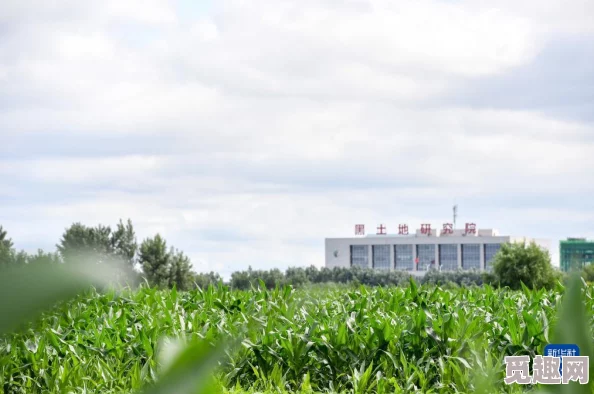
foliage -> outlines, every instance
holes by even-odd
[[[232,288],[245,290],[258,286],[259,280],[263,280],[269,290],[275,286],[290,285],[294,287],[301,287],[307,284],[319,284],[326,283],[349,284],[373,286],[407,286],[411,277],[410,273],[399,271],[382,271],[355,267],[351,268],[335,267],[331,269],[324,267],[320,269],[314,266],[305,268],[297,267],[288,268],[283,276],[278,270],[271,271],[255,270],[239,271],[232,274],[230,284]],[[496,280],[492,273],[476,271],[455,271],[451,272],[432,270],[423,276],[415,279],[420,283],[426,283],[430,284],[468,286],[472,285],[495,284]]]
[[[193,280],[194,284],[197,288],[204,289],[208,288],[209,285],[216,285],[223,282],[223,280],[219,274],[212,271],[208,273],[199,273],[195,274]]]
[[[137,244],[134,230],[130,220],[125,224],[120,220],[115,231],[108,226],[99,225],[95,227],[89,227],[80,223],[75,223],[66,229],[61,238],[59,243],[56,247],[63,260],[67,264],[83,261],[90,257],[96,262],[100,263],[110,261],[112,262],[117,261],[122,263],[122,268],[129,272],[134,267],[137,248]]]
[[[291,286],[296,287],[301,287],[310,282],[309,281],[305,269],[300,267],[291,267],[286,270],[285,274],[284,283]]]
[[[588,283],[594,282],[594,264],[586,264],[582,270],[582,276]]]
[[[31,255],[33,254],[25,254],[26,256],[24,258],[26,264],[39,265],[47,264],[49,265],[53,265],[61,263],[61,259],[59,253],[47,253],[40,249],[36,253],[38,254]]]
[[[93,330],[100,340],[107,339],[101,334],[104,322],[108,330],[116,328],[109,325],[112,321],[88,313],[85,319],[77,319],[76,324],[66,324],[64,319],[50,319],[54,326],[45,326],[47,316],[39,322],[40,315],[51,307],[56,311],[61,310],[68,319],[77,314],[76,306],[80,306],[101,294],[94,289],[88,292],[91,285],[100,291],[111,290],[107,292],[108,297],[121,297],[113,290],[120,287],[119,279],[128,280],[121,275],[121,268],[111,262],[105,262],[99,271],[94,261],[82,260],[73,265],[28,264],[8,266],[0,277],[0,375],[0,387],[4,393],[66,392],[65,385],[72,388],[68,392],[88,392],[88,386],[105,387],[104,382],[115,376],[104,370],[89,383],[87,376],[78,376],[74,381],[70,379],[88,366],[81,368],[88,360],[95,366],[109,368],[103,358],[110,358],[106,346],[113,350],[112,342],[102,342],[100,347],[84,347],[79,335],[86,336]],[[213,344],[199,339],[188,339],[184,334],[177,338],[163,338],[158,348],[150,349],[157,365],[150,372],[153,379],[158,375],[158,381],[146,384],[145,394],[173,393],[186,394],[214,394],[221,391],[209,376],[226,350],[233,350],[221,341]],[[25,360],[10,358],[12,349],[18,348],[18,335],[44,330],[47,336],[36,336],[23,342],[28,365],[20,363]],[[12,367],[30,369],[34,375],[11,376],[9,371]],[[76,356],[65,363],[50,357],[63,357],[65,350]],[[77,325],[87,324],[85,333],[71,328]],[[100,355],[93,360],[84,359],[88,356],[92,357],[95,351]],[[169,295],[175,300],[177,294],[175,288]],[[119,325],[120,334],[130,329]],[[119,318],[125,311],[121,308],[117,314]],[[113,310],[110,304],[109,314],[111,318]],[[134,357],[131,352],[125,357]],[[63,303],[74,297],[74,301]],[[144,336],[143,345],[148,342]],[[67,338],[70,333],[75,337]]]
[[[7,231],[0,225],[0,267],[7,266],[12,262],[12,252],[13,244],[11,239],[7,235]]]
[[[158,234],[152,238],[148,238],[143,241],[140,247],[138,260],[145,276],[151,286],[155,286],[161,288],[171,288],[175,285],[177,289],[184,290],[191,288],[195,278],[195,274],[191,269],[191,264],[189,258],[179,251],[172,248],[168,250],[166,241]]]
[[[153,286],[164,288],[169,286],[169,276],[170,272],[169,265],[169,260],[170,256],[167,250],[167,245],[165,239],[158,234],[151,238],[145,239],[141,244],[139,251],[139,263],[147,280]]]
[[[281,271],[277,269],[267,270],[253,270],[250,266],[247,271],[239,271],[232,273],[230,283],[231,287],[235,289],[249,289],[258,286],[261,280],[267,289],[272,289],[278,286],[282,286],[285,281],[285,277]]]
[[[473,270],[441,271],[433,270],[429,270],[424,276],[419,279],[420,283],[427,284],[439,285],[454,284],[460,286],[468,286],[475,285],[480,286],[486,284],[492,285],[496,283],[495,277],[492,273],[483,271]]]
[[[7,231],[0,225],[0,268],[30,264],[57,264],[61,262],[60,256],[56,253],[47,253],[40,249],[37,252],[37,254],[29,254],[24,251],[17,252],[13,247],[13,242],[7,235]]]
[[[122,392],[169,393],[319,393],[380,394],[410,392],[520,392],[533,387],[503,385],[503,356],[541,354],[547,343],[578,343],[583,354],[593,357],[592,318],[587,312],[594,310],[594,288],[581,288],[579,275],[575,276],[567,294],[550,264],[550,258],[534,245],[505,245],[496,257],[495,275],[470,271],[448,272],[431,271],[416,281],[408,273],[338,268],[290,268],[284,274],[279,270],[238,272],[231,281],[234,291],[223,285],[217,274],[193,274],[188,257],[167,245],[160,235],[144,241],[139,256],[153,283],[167,290],[142,287],[136,290],[105,287],[115,277],[120,277],[121,262],[134,263],[136,250],[133,228],[120,222],[115,232],[104,226],[91,228],[76,224],[66,231],[59,248],[60,254],[16,252],[5,231],[0,226],[0,252],[7,251],[0,283],[0,387],[5,393],[82,392],[118,393]],[[549,388],[557,392],[592,392],[592,386],[572,384]],[[500,282],[506,287],[514,277],[522,290],[495,289],[487,284]],[[102,267],[81,259],[84,250],[92,251]],[[178,293],[177,289],[191,288],[194,283],[199,289]]]
[[[0,224],[0,247],[4,248],[5,249],[10,250],[13,246],[12,240],[7,236],[7,231],[3,229],[3,228]]]
[[[169,253],[169,286],[170,288],[174,286],[178,289],[182,290],[186,290],[191,287],[195,275],[191,269],[191,264],[189,258],[180,251],[174,250],[173,247]]]
[[[547,343],[577,343],[585,355],[592,356],[591,317],[585,313],[594,309],[594,287],[581,288],[579,278],[574,278],[558,316],[557,309],[563,289],[511,291],[488,286],[447,290],[434,286],[419,286],[411,280],[408,287],[339,289],[296,291],[288,287],[266,290],[264,285],[248,291],[232,291],[222,286],[187,292],[151,289],[115,291],[100,285],[101,292],[91,290],[66,303],[62,303],[21,331],[7,334],[6,327],[16,327],[14,318],[32,317],[29,312],[46,308],[60,298],[70,298],[91,283],[84,274],[69,267],[34,266],[0,277],[0,312],[3,317],[0,340],[0,387],[7,393],[74,392],[131,393],[143,389],[145,393],[309,393],[320,392],[381,394],[407,392],[522,392],[532,386],[503,385],[503,358],[507,355],[541,355]],[[557,392],[591,392],[592,387],[572,383],[553,388]],[[243,338],[241,347],[222,345],[236,342],[230,338]],[[16,296],[14,305],[6,302],[8,295]],[[46,280],[31,282],[31,276]]]
[[[309,283],[313,284],[328,283],[354,283],[374,286],[407,285],[410,277],[409,273],[394,271],[380,271],[369,269],[335,267],[331,269],[325,267],[318,269],[314,265],[306,268],[294,267],[288,268],[284,274],[277,269],[269,270],[252,270],[250,266],[247,271],[237,271],[232,274],[230,282],[230,286],[235,289],[241,289],[245,290],[258,286],[261,279],[269,290],[277,286],[288,285],[299,287]]]
[[[134,266],[135,262],[135,257],[137,252],[138,246],[134,229],[131,221],[129,218],[125,225],[120,219],[115,231],[111,235],[112,248],[117,255],[131,266]]]
[[[13,244],[4,231],[0,230],[0,262],[23,264],[33,261],[38,262],[79,261],[82,256],[91,257],[93,261],[103,262],[113,260],[124,261],[124,267],[130,268],[138,261],[142,274],[132,270],[126,272],[127,277],[143,276],[150,285],[162,288],[190,289],[195,286],[202,288],[220,281],[221,277],[198,275],[192,272],[190,259],[180,251],[168,247],[166,241],[159,234],[144,240],[138,249],[133,227],[130,220],[125,224],[120,220],[115,231],[105,226],[90,227],[76,223],[66,230],[58,246],[59,256],[39,251],[37,256],[30,256],[23,252],[18,253],[12,249],[2,255],[2,251]],[[495,258],[498,269],[492,272],[458,271],[453,272],[432,270],[423,276],[414,278],[420,283],[437,284],[452,288],[456,287],[488,284],[508,286],[519,290],[521,281],[530,286],[551,288],[559,281],[564,282],[563,274],[551,268],[549,255],[533,244],[505,244]],[[261,280],[268,290],[278,286],[289,285],[297,288],[312,284],[328,283],[376,286],[407,286],[411,276],[408,272],[339,267],[330,268],[304,267],[290,267],[284,273],[277,269],[267,270],[254,270],[250,267],[245,271],[234,272],[229,283],[232,288],[246,290],[259,286]]]
[[[558,312],[558,319],[553,331],[552,343],[561,344],[576,344],[580,350],[580,355],[589,357],[590,360],[594,358],[594,349],[592,341],[592,315],[588,316],[585,305],[584,298],[588,299],[588,304],[591,304],[592,288],[584,288],[582,278],[576,273],[571,275],[568,289],[562,300],[562,304]],[[593,392],[594,386],[590,380],[590,385],[582,385],[577,382],[570,382],[570,384],[553,386],[548,392],[551,393],[574,394],[588,394]],[[594,376],[594,366],[591,362],[589,365],[589,376]],[[587,305],[590,311],[592,306]]]
[[[552,266],[549,253],[541,248],[533,242],[529,244],[523,243],[509,243],[503,244],[501,248],[495,256],[493,263],[493,271],[497,280],[501,286],[508,286],[513,289],[521,289],[521,282],[529,288],[553,288],[561,276]]]

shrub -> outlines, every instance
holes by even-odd
[[[520,289],[522,283],[530,288],[552,288],[560,277],[558,273],[551,264],[549,252],[542,249],[533,242],[529,244],[523,243],[504,244],[494,258],[493,267],[493,271],[497,279],[501,286],[508,286],[512,289]]]

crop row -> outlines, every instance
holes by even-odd
[[[505,386],[503,356],[518,354],[539,354],[550,341],[551,329],[561,295],[559,291],[513,291],[488,287],[445,290],[435,286],[418,286],[412,283],[408,287],[304,289],[297,290],[287,287],[270,290],[232,291],[222,286],[188,292],[167,291],[145,288],[135,291],[98,293],[90,292],[47,313],[23,332],[0,338],[0,386],[7,393],[64,392],[132,392],[155,380],[158,374],[158,353],[164,337],[213,342],[238,338],[240,343],[230,348],[217,371],[216,384],[234,390],[371,393],[424,392],[522,391],[530,387]],[[590,287],[587,291],[587,308],[592,309],[592,291]]]

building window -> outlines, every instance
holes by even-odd
[[[479,270],[481,269],[480,264],[480,244],[462,244],[462,268],[466,270],[474,269]]]
[[[369,245],[351,245],[351,267],[369,268],[369,253],[368,255],[369,249]]]
[[[501,244],[485,244],[484,247],[485,260],[485,264],[486,270],[491,270],[492,266],[492,262],[494,257],[501,247]]]
[[[458,247],[457,244],[443,244],[439,246],[439,261],[441,270],[448,271],[452,271],[457,270],[458,266],[458,256],[457,251]]]
[[[563,271],[569,271],[575,268],[580,269],[586,265],[594,262],[594,242],[582,241],[561,241],[560,246],[560,266]]]
[[[373,268],[380,270],[390,270],[390,245],[374,245],[372,250],[373,254]]]
[[[413,245],[394,245],[395,263],[395,270],[406,271],[410,271],[414,270],[413,251]]]
[[[430,267],[436,268],[435,265],[435,246],[437,245],[431,244],[424,244],[420,245],[417,245],[417,256],[419,260],[418,270],[426,270]]]

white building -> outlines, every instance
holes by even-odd
[[[451,271],[459,269],[467,269],[490,270],[493,257],[504,243],[523,242],[529,242],[533,241],[542,248],[550,251],[550,240],[534,239],[525,237],[503,236],[499,235],[496,230],[488,229],[475,229],[474,224],[469,225],[463,230],[454,229],[450,227],[446,230],[437,231],[431,228],[424,227],[413,234],[380,234],[345,238],[326,238],[325,243],[325,264],[327,268],[340,267],[350,267],[355,266],[385,270],[408,271],[415,275],[422,275],[431,267],[445,271]],[[404,233],[409,231],[399,231]]]

